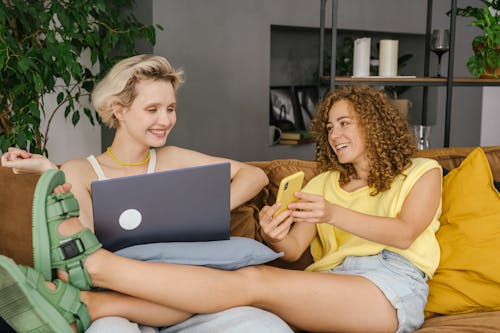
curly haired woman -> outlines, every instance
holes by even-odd
[[[435,160],[412,157],[416,143],[406,123],[382,93],[366,87],[345,87],[329,93],[319,106],[313,125],[318,144],[318,158],[325,171],[314,178],[295,196],[299,199],[276,217],[271,217],[281,204],[264,207],[260,214],[263,236],[267,244],[275,250],[285,252],[285,259],[295,260],[310,247],[315,262],[304,271],[295,271],[266,266],[247,267],[234,271],[223,271],[204,267],[142,262],[120,257],[100,248],[67,260],[66,266],[80,265],[85,268],[91,286],[101,287],[111,290],[104,296],[92,291],[81,291],[73,296],[72,308],[77,309],[75,317],[67,314],[52,300],[52,307],[64,314],[67,322],[78,321],[81,316],[89,315],[91,320],[110,315],[124,304],[112,304],[119,295],[124,294],[189,313],[207,313],[243,305],[252,305],[275,313],[295,327],[311,331],[372,332],[412,332],[421,325],[428,291],[426,280],[432,276],[439,262],[439,248],[435,233],[439,227],[438,219],[441,209],[441,168]],[[65,219],[61,216],[61,223],[47,224],[54,231],[46,233],[47,243],[58,244],[83,229],[77,218]],[[24,286],[25,269],[1,259],[0,268],[20,284]],[[45,295],[43,282],[34,287],[22,289],[15,294],[18,300],[28,300],[41,293]],[[132,320],[147,324],[155,319],[155,325],[160,326],[157,315],[142,312]],[[68,192],[68,186],[52,185],[55,193]],[[57,288],[70,288],[71,284],[57,281]],[[163,318],[166,324],[171,324],[171,318]]]

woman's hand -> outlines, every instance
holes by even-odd
[[[33,154],[21,149],[13,147],[10,147],[6,153],[2,155],[1,160],[1,166],[6,167],[12,168],[15,174],[40,173],[40,174],[49,169],[57,169],[57,166],[50,161],[45,156],[37,154]]]
[[[272,206],[267,206],[263,207],[259,214],[259,221],[261,228],[261,234],[265,242],[269,244],[279,242],[285,239],[289,232],[291,228],[293,221],[289,210],[285,210],[274,218],[273,219],[273,215],[281,205],[281,203],[276,203]]]
[[[318,223],[328,223],[333,224],[334,218],[334,213],[335,205],[326,200],[323,196],[319,195],[302,192],[298,192],[294,194],[299,200],[288,205],[288,209],[292,210],[291,216],[295,222]]]

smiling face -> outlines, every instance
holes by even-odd
[[[334,103],[328,114],[328,120],[326,124],[326,128],[328,135],[328,141],[341,164],[350,163],[355,167],[366,163],[367,159],[365,138],[365,134],[364,130],[359,123],[358,118],[351,103],[346,100],[340,100]]]
[[[141,80],[135,85],[136,95],[135,99],[129,107],[118,107],[114,114],[118,120],[120,125],[117,130],[130,139],[149,147],[162,147],[166,142],[167,136],[175,125],[176,121],[176,100],[174,88],[171,83],[163,80]]]

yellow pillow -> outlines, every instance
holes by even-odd
[[[441,218],[441,229],[436,233],[441,249],[441,258],[439,266],[433,278],[429,283],[430,290],[426,312],[427,316],[434,314],[456,314],[480,311],[500,310],[500,193],[495,189],[492,174],[486,157],[482,149],[476,147],[463,161],[458,168],[451,171],[443,178],[443,212]]]

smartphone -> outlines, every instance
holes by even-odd
[[[304,177],[304,171],[300,171],[293,174],[282,179],[278,191],[276,202],[281,202],[282,204],[280,208],[273,214],[274,218],[276,216],[285,210],[286,210],[289,204],[297,200],[293,193],[300,191],[301,190]]]

